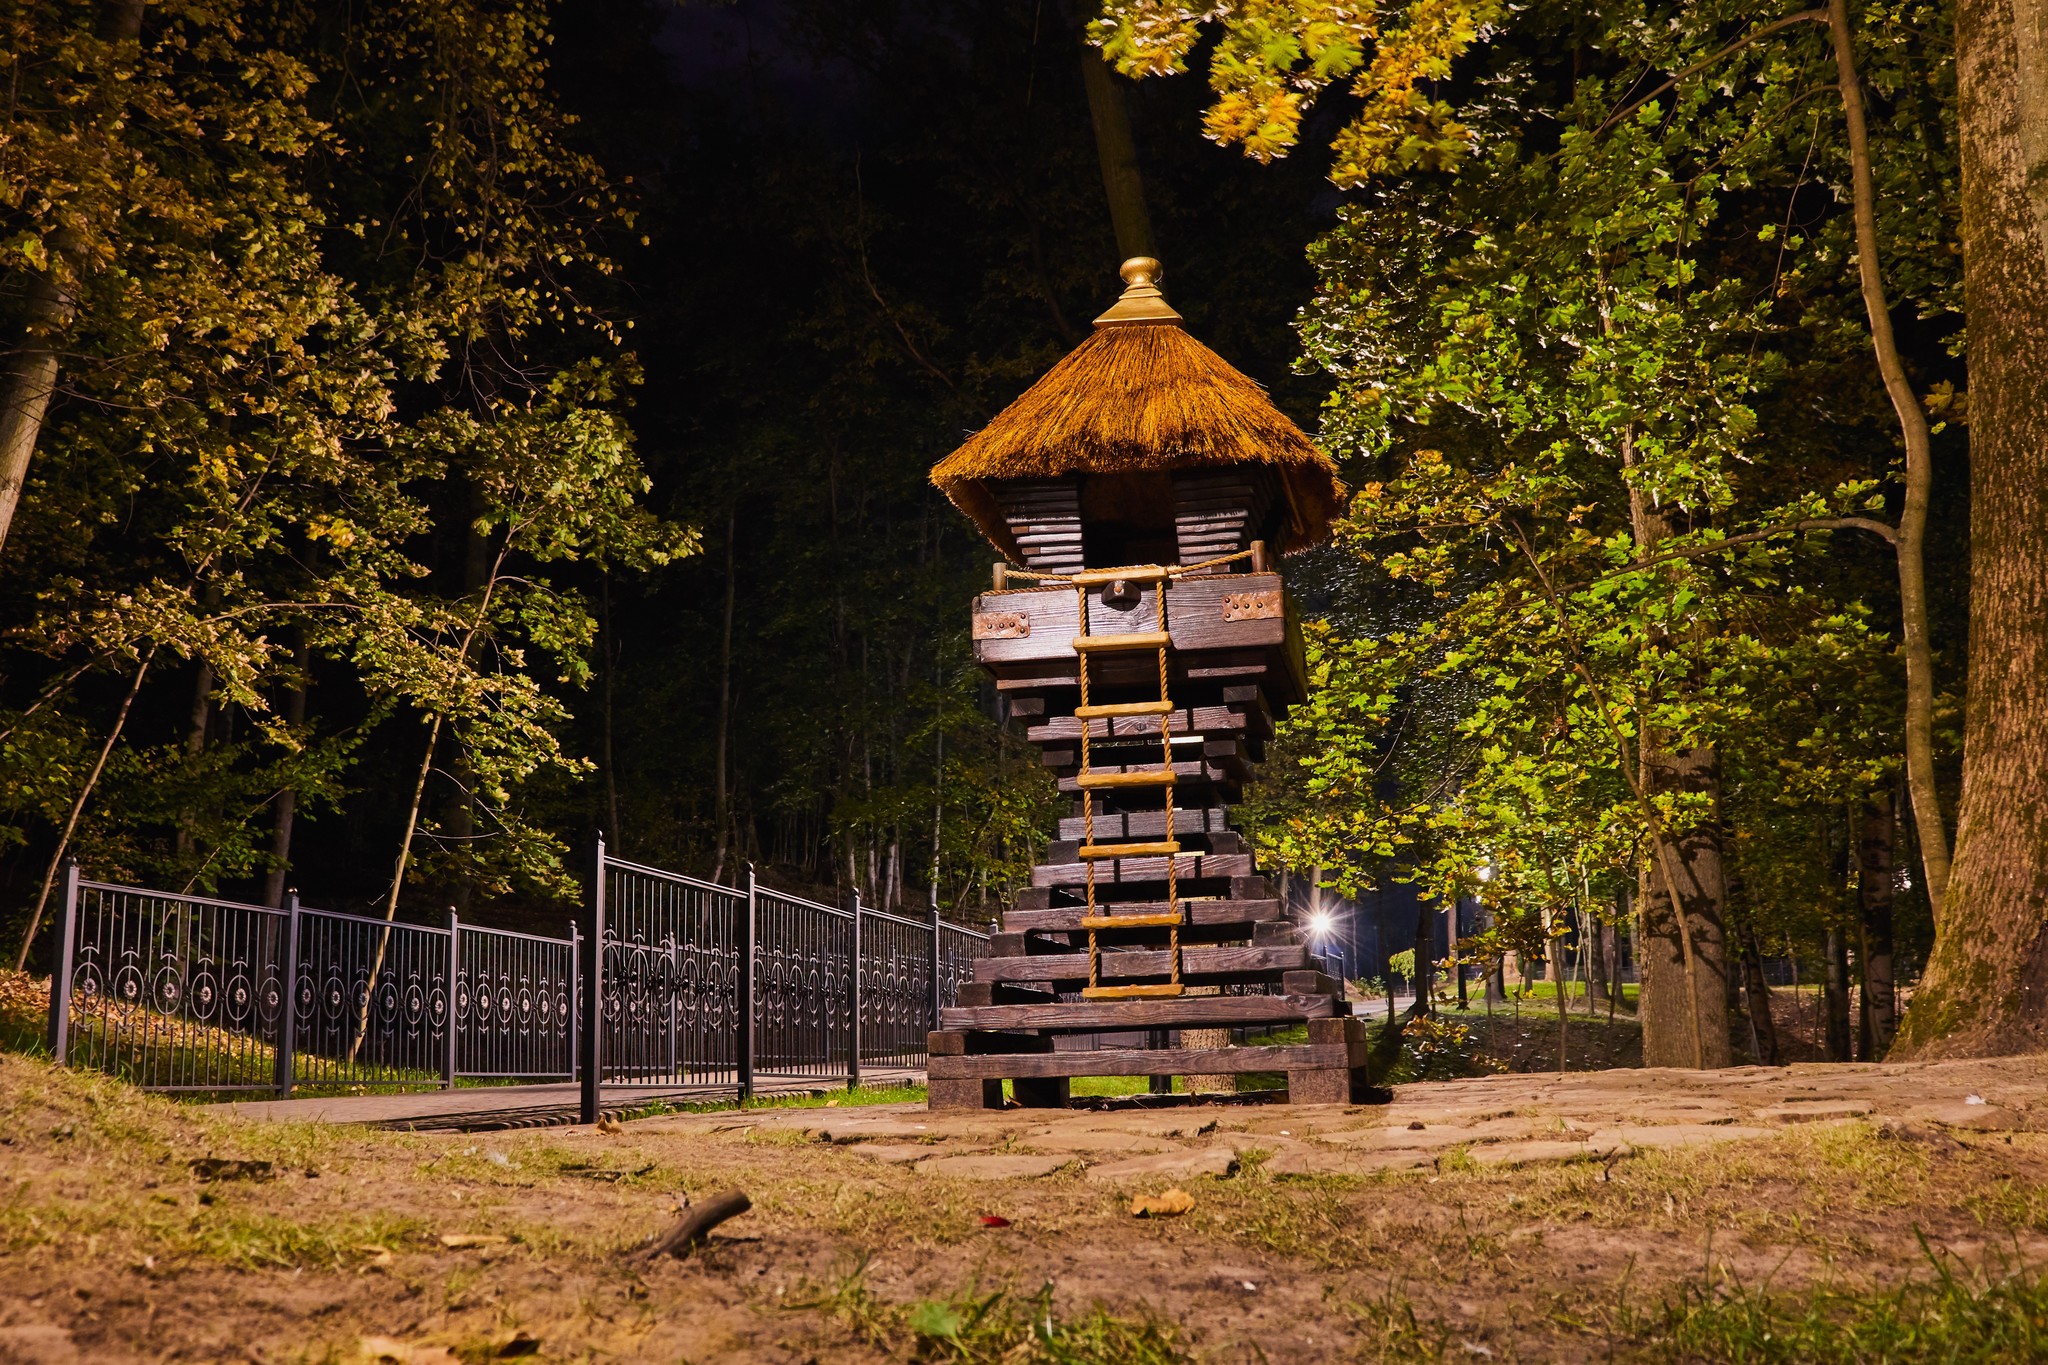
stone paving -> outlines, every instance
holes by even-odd
[[[1924,1136],[1948,1129],[1991,1131],[2048,1130],[2048,1056],[1995,1062],[1749,1067],[1716,1072],[1638,1069],[1553,1076],[1518,1075],[1401,1086],[1390,1105],[1340,1106],[1229,1103],[1055,1111],[931,1112],[916,1106],[766,1110],[658,1117],[632,1124],[635,1133],[667,1132],[739,1140],[767,1134],[799,1134],[922,1174],[982,1180],[1031,1179],[1078,1167],[1091,1182],[1140,1182],[1227,1174],[1252,1153],[1272,1175],[1349,1175],[1430,1167],[1459,1150],[1480,1166],[1508,1168],[1546,1162],[1622,1160],[1635,1153],[1764,1137],[1796,1124],[1871,1121]]]

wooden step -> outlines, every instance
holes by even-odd
[[[1104,635],[1078,635],[1072,638],[1072,649],[1085,653],[1146,650],[1157,650],[1171,645],[1170,633],[1154,631]]]
[[[1229,783],[1233,781],[1225,769],[1199,761],[1175,762],[1171,770],[1175,784],[1182,781],[1195,782]],[[1171,785],[1162,780],[1168,770],[1156,767],[1143,774],[1153,780],[1149,783],[1135,782],[1105,782],[1102,778],[1131,776],[1136,774],[1118,772],[1088,774],[1087,790],[1099,790],[1120,787],[1158,786]],[[1058,778],[1058,789],[1063,792],[1077,795],[1083,789],[1083,778],[1078,775]]]
[[[1182,949],[1182,970],[1184,977],[1271,974],[1311,969],[1312,959],[1306,946],[1259,947],[1190,945]],[[985,957],[974,960],[974,980],[988,982],[1054,982],[1088,979],[1088,953],[1071,952],[1005,957]],[[1102,951],[1099,980],[1165,976],[1171,971],[1171,952],[1166,949]]]
[[[1095,931],[1186,926],[1187,922],[1185,915],[1161,912],[1156,914],[1098,915],[1081,917],[1081,929]]]
[[[1291,1023],[1349,1015],[1349,1005],[1333,996],[1222,995],[1156,1000],[1062,1002],[1048,1005],[1006,1005],[944,1008],[940,1012],[941,1030],[1035,1030],[1045,1032],[1095,1032],[1150,1028],[1229,1028]]]
[[[1136,565],[1132,566],[1092,569],[1072,576],[1074,586],[1099,586],[1121,581],[1134,582],[1158,582],[1171,577],[1171,567],[1158,565]]]
[[[1083,846],[1075,850],[1075,856],[1082,861],[1095,861],[1134,857],[1163,857],[1177,854],[1182,851],[1182,845],[1177,841],[1158,841],[1152,842],[1121,844],[1095,844]]]
[[[1116,834],[1105,834],[1098,826],[1098,842],[1092,846],[1079,840],[1060,839],[1049,844],[1044,855],[1044,864],[1053,865],[1088,860],[1081,850],[1094,847],[1128,851],[1097,854],[1098,859],[1140,856],[1165,856],[1167,840],[1105,844],[1104,839],[1116,839]],[[1225,855],[1248,853],[1241,835],[1229,832],[1208,835],[1182,830],[1177,820],[1174,843],[1179,845],[1174,852]],[[1184,832],[1192,843],[1180,841]]]
[[[1183,983],[1169,983],[1088,986],[1081,993],[1084,999],[1089,1001],[1143,999],[1163,999],[1183,996],[1188,988]]]
[[[1177,768],[1182,765],[1175,765],[1175,769],[1161,769],[1154,771],[1124,771],[1100,773],[1092,772],[1080,774],[1072,780],[1077,790],[1092,790],[1116,788],[1174,786],[1178,779]]]
[[[1079,720],[1168,715],[1179,714],[1185,716],[1185,711],[1177,713],[1174,703],[1170,700],[1163,700],[1102,704],[1077,707],[1074,713],[1076,720],[1073,730],[1078,736]],[[1108,731],[1105,727],[1099,731],[1107,735]]]

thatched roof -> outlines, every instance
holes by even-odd
[[[1187,333],[1156,287],[1157,262],[1138,257],[1122,267],[1128,287],[1116,305],[1096,321],[1095,332],[968,441],[932,469],[931,480],[1008,556],[1018,552],[987,483],[993,481],[1257,464],[1273,466],[1280,475],[1290,513],[1283,553],[1325,539],[1342,491],[1334,464],[1272,403],[1263,388]]]

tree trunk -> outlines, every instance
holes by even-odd
[[[1413,987],[1415,995],[1415,1012],[1419,1015],[1433,1014],[1432,987],[1434,971],[1434,930],[1432,914],[1426,903],[1417,902],[1417,924],[1413,948],[1414,958]]]
[[[1099,50],[1084,41],[1080,53],[1084,88],[1088,102],[1102,176],[1120,258],[1158,256],[1122,84]]]
[[[48,269],[31,277],[27,292],[25,328],[19,345],[0,378],[0,546],[4,546],[25,482],[58,374],[57,336],[68,324],[75,308],[70,288],[57,277],[63,263],[53,260]]]
[[[1609,985],[1608,979],[1606,927],[1588,912],[1584,920],[1584,930],[1588,991],[1588,1013],[1607,1002]]]
[[[1963,777],[1952,879],[1937,910],[1935,948],[1900,1029],[1894,1056],[1997,1055],[2048,1047],[2048,764],[2048,377],[2048,51],[2048,6],[2041,0],[1961,0],[1956,24],[1964,294],[1969,333],[1971,570],[1968,697],[1965,715]],[[1929,828],[1915,801],[1916,831],[1923,846],[1941,833]]]
[[[720,678],[715,759],[715,849],[712,881],[719,881],[723,874],[730,849],[729,744],[731,711],[732,639],[735,605],[736,508],[729,511],[726,543],[725,592],[720,661]]]
[[[1639,871],[1637,930],[1639,989],[1638,1014],[1642,1024],[1645,1066],[1720,1068],[1732,1064],[1726,1014],[1727,970],[1724,948],[1722,844],[1717,821],[1710,819],[1688,830],[1668,829],[1663,841],[1653,839]],[[1718,754],[1709,747],[1665,751],[1645,742],[1641,764],[1646,792],[1707,793],[1718,800],[1720,780]],[[1675,885],[1684,904],[1674,908],[1668,886]]]
[[[1893,962],[1893,915],[1896,818],[1892,791],[1873,793],[1864,806],[1858,847],[1861,921],[1860,965],[1863,982],[1861,1018],[1861,1056],[1868,1061],[1886,1056],[1896,1032],[1897,1017]]]
[[[296,790],[288,785],[279,792],[273,803],[273,826],[270,850],[271,865],[266,877],[264,904],[281,907],[289,883],[290,859],[296,812]],[[302,631],[295,652],[296,681],[285,697],[284,716],[288,731],[296,734],[304,725],[308,699],[310,654]]]
[[[1753,918],[1746,909],[1737,919],[1736,930],[1741,962],[1744,1003],[1751,1030],[1755,1060],[1762,1065],[1779,1065],[1781,1054],[1771,1006],[1771,995]]]
[[[1843,1062],[1851,1061],[1851,1010],[1849,996],[1849,971],[1845,937],[1839,929],[1831,928],[1826,931],[1824,951],[1826,973],[1824,987],[1826,1024],[1825,1042],[1828,1061]]]
[[[60,230],[55,236],[55,259],[31,277],[26,291],[23,339],[0,375],[0,548],[5,545],[59,374],[58,339],[75,314],[76,298],[69,276],[69,263],[61,258],[70,235]],[[95,31],[99,38],[116,44],[138,41],[147,0],[105,0],[97,13]]]
[[[1922,835],[1921,854],[1928,895],[1938,917],[1951,875],[1949,849],[1934,768],[1932,741],[1934,687],[1924,560],[1925,529],[1932,484],[1931,437],[1926,415],[1912,388],[1896,344],[1880,268],[1875,203],[1875,181],[1860,84],[1854,62],[1846,0],[1829,0],[1828,19],[1850,152],[1853,215],[1859,280],[1879,372],[1898,421],[1905,455],[1903,502],[1894,541],[1901,597],[1901,650],[1906,676],[1904,739],[1908,788]],[[1973,355],[1971,382],[1974,402],[1976,379]]]

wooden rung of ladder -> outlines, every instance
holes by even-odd
[[[1154,650],[1166,647],[1170,644],[1170,632],[1134,632],[1110,635],[1081,635],[1073,638],[1071,647],[1080,652]]]
[[[1092,986],[1084,988],[1082,994],[1085,999],[1123,999],[1179,997],[1185,993],[1186,987],[1180,983],[1159,983],[1112,986]]]
[[[1068,583],[1077,586],[1097,586],[1121,581],[1132,582],[1159,582],[1172,576],[1172,568],[1152,564],[1109,569],[1086,570],[1068,576]]]
[[[1176,776],[1169,768],[1156,771],[1113,773],[1080,773],[1076,780],[1081,789],[1152,786],[1173,786],[1176,782]]]
[[[1089,861],[1144,857],[1171,856],[1179,853],[1182,847],[1176,840],[1114,845],[1087,845],[1080,848],[1077,855],[1080,860]]]
[[[1143,913],[1145,914],[1084,916],[1079,922],[1081,928],[1091,930],[1122,928],[1148,928],[1169,927],[1185,924],[1185,915],[1169,913]]]
[[[1099,718],[1133,717],[1170,714],[1174,708],[1174,702],[1163,700],[1081,706],[1074,710],[1075,717],[1084,721]]]

